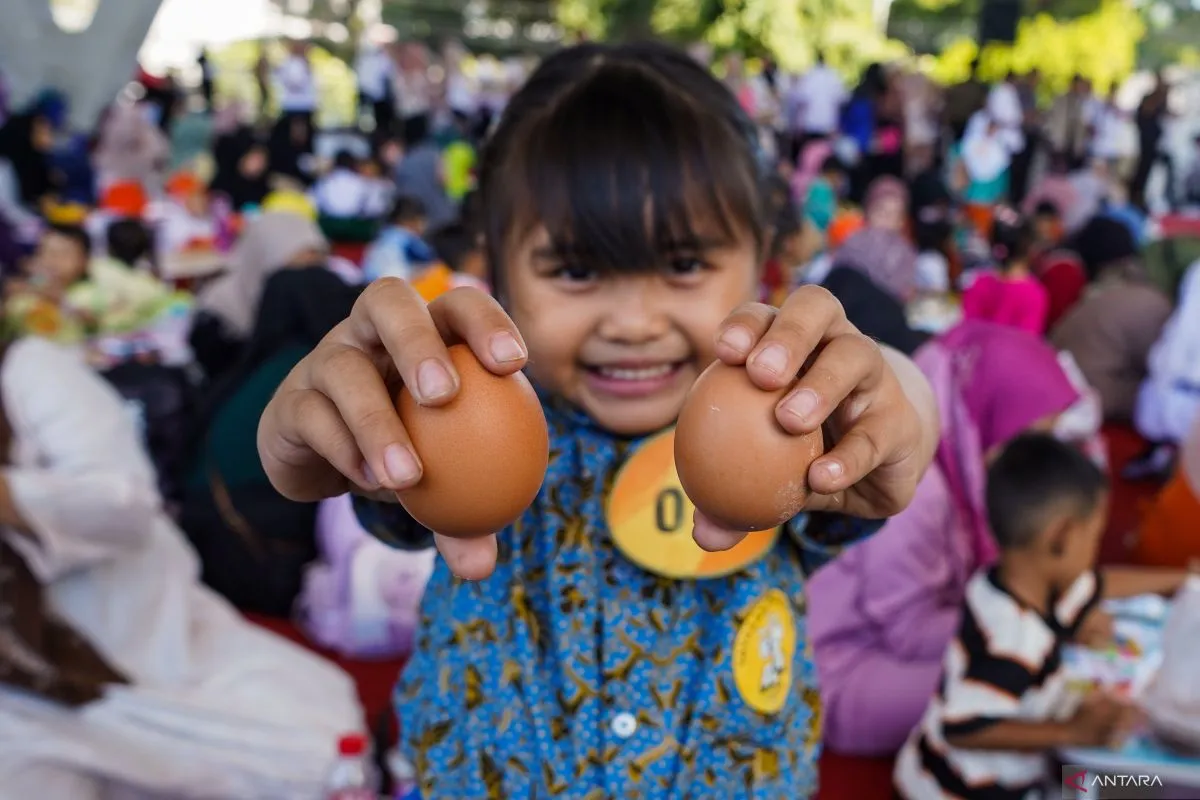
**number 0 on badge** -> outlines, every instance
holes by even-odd
[[[739,544],[727,551],[710,553],[700,548],[692,538],[694,506],[683,492],[674,463],[674,430],[662,433],[642,444],[619,471],[606,504],[607,523],[614,542],[627,558],[649,572],[675,579],[699,579],[719,577],[733,573],[760,559],[772,548],[780,533],[780,529],[748,534]]]

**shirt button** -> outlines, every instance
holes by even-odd
[[[632,736],[636,732],[638,725],[637,721],[633,714],[626,712],[622,712],[613,717],[610,728],[613,734],[622,739],[626,739]]]

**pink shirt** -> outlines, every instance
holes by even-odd
[[[986,273],[978,277],[964,292],[962,300],[963,315],[965,319],[977,319],[1017,328],[1041,336],[1045,331],[1049,305],[1049,296],[1047,290],[1035,277],[1029,276],[1011,279],[992,273]]]

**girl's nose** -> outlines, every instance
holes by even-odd
[[[638,344],[654,340],[664,335],[670,328],[670,317],[661,303],[657,303],[649,280],[622,280],[614,283],[627,284],[609,293],[605,300],[607,305],[598,330],[601,337],[613,341],[629,344]]]

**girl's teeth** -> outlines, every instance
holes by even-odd
[[[631,381],[655,379],[666,376],[675,368],[668,364],[659,366],[635,369],[628,369],[603,367],[599,369],[600,374],[610,379]]]

